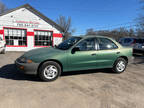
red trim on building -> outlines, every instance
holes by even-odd
[[[5,28],[10,29],[21,29],[26,30],[26,37],[27,45],[26,46],[24,45],[20,46],[22,45],[6,45],[6,47],[27,47],[28,45],[28,40],[27,33],[27,29],[25,28],[21,28],[9,27],[3,27],[3,40],[5,40],[4,31]]]
[[[27,30],[27,28],[22,28],[10,27],[4,27],[2,28],[14,29],[20,29]]]
[[[24,45],[21,45],[23,46],[18,45],[6,45],[6,47],[28,47]]]
[[[6,45],[6,47],[26,47],[28,46],[28,37],[27,36],[34,36],[34,32],[29,32],[28,33],[27,28],[22,28],[8,27],[3,27],[3,30],[0,30],[0,34],[3,34],[3,40],[5,40],[4,30],[5,28],[10,29],[21,29],[26,30],[27,44],[26,46],[24,44],[23,46],[19,45]],[[52,34],[52,46],[54,46],[54,38],[57,37],[61,38],[64,36],[60,33],[53,33],[53,31],[51,30],[46,30],[34,29],[34,31],[48,31],[52,32],[53,36]],[[34,39],[33,43],[34,41],[34,47],[51,47],[49,46],[35,46],[35,37],[32,39]]]
[[[61,33],[53,33],[53,37],[63,37]]]
[[[44,30],[38,29],[34,29],[34,31],[47,31],[54,32],[51,30]]]
[[[4,31],[4,26],[3,29],[3,40],[5,40]]]
[[[34,36],[34,32],[27,32],[27,36]]]
[[[52,47],[50,46],[33,46],[36,47]]]
[[[3,30],[0,30],[0,34],[3,34]]]

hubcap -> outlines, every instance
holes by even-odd
[[[119,72],[125,71],[124,70],[126,66],[125,67],[125,62],[124,61],[120,61],[118,62],[116,67]]]
[[[44,70],[44,76],[48,79],[52,79],[56,77],[58,73],[58,72],[57,68],[53,65],[51,65],[47,66]]]

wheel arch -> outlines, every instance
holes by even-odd
[[[43,65],[42,64],[46,62],[51,61],[58,63],[61,67],[61,72],[63,72],[63,66],[61,62],[57,60],[53,59],[49,59],[47,60],[46,60],[40,63],[37,70],[37,74],[39,72],[39,68]]]
[[[113,66],[114,66],[117,60],[117,59],[122,58],[126,60],[128,64],[128,57],[126,56],[120,56],[114,61]]]
[[[126,56],[121,56],[117,58],[122,58],[126,60],[128,63],[128,57]]]

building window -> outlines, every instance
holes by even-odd
[[[26,46],[27,45],[27,41],[26,30],[22,29],[15,29],[9,28],[5,28],[4,30],[4,34],[6,42],[6,45],[21,46]]]
[[[35,46],[51,46],[52,44],[52,36],[53,32],[49,31],[40,31],[36,30],[34,33],[35,39]]]

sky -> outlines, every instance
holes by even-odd
[[[85,34],[86,30],[90,28],[93,28],[94,30],[109,29],[116,28],[120,26],[120,24],[126,24],[130,22],[135,22],[135,20],[138,16],[139,15],[141,6],[139,0],[0,0],[1,1],[9,8],[15,8],[27,3],[42,13],[46,16],[54,21],[57,19],[59,15],[62,15],[68,17],[70,16],[72,20],[72,29],[75,29],[75,33],[72,35],[81,35]]]

